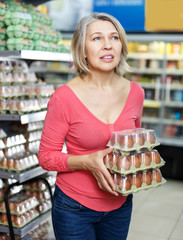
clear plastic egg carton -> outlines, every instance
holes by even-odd
[[[36,141],[41,139],[42,131],[43,130],[39,130],[37,131],[33,131],[26,134],[26,138],[28,142],[31,142]]]
[[[47,188],[47,183],[46,185],[45,181],[41,180],[38,180],[38,181],[30,183],[24,184],[23,188],[26,190],[37,191],[41,192],[42,191],[46,190]],[[55,183],[56,179],[56,177],[52,176],[48,176],[44,179],[46,179],[51,187],[53,187]]]
[[[26,148],[29,152],[37,154],[39,150],[40,140],[36,140],[38,141],[29,142],[26,147]]]
[[[7,158],[15,158],[22,157],[26,156],[26,151],[25,146],[26,145],[23,144],[19,145],[7,148],[3,150],[4,156]]]
[[[24,194],[28,196],[32,196],[36,197],[36,198],[40,203],[46,200],[50,199],[50,193],[48,189],[42,191],[29,189],[30,190],[25,190]]]
[[[52,203],[51,205],[51,200],[47,200],[39,204],[36,208],[36,210],[40,213],[38,214],[42,214],[46,212],[51,209]]]
[[[38,206],[39,204],[38,200],[35,198],[37,197],[24,195],[20,193],[15,195],[11,197],[10,196],[9,202],[9,206],[11,214],[19,216],[28,211]],[[3,201],[1,202],[0,203],[0,212],[5,213],[6,213],[6,211],[5,202]]]
[[[3,162],[3,166],[0,165],[0,168],[4,169],[10,172],[15,172],[19,173],[31,168],[32,168],[38,165],[38,159],[36,155],[37,154],[33,154],[20,158],[6,158],[2,160]]]
[[[136,173],[132,174],[129,174],[125,176],[121,176],[121,175],[116,173],[112,174],[111,174],[113,178],[117,188],[117,190],[115,190],[125,196],[129,195],[131,193],[135,193],[141,190],[149,189],[149,188],[161,186],[162,184],[166,183],[166,181],[162,176],[161,172],[159,168],[155,169],[152,169],[144,171],[140,171]]]
[[[20,228],[24,226],[39,216],[39,212],[35,209],[32,209],[23,214],[19,216],[13,215],[11,215],[11,218],[13,227],[15,227]],[[0,224],[5,225],[7,226],[8,224],[8,219],[6,214],[2,214],[0,218]]]
[[[26,143],[26,140],[23,134],[18,134],[16,135],[3,138],[3,142],[4,142],[6,148],[12,147],[18,145],[25,143]]]
[[[141,128],[137,128],[135,129],[120,131],[113,132],[107,146],[112,146],[117,149],[121,151],[121,154],[128,154],[129,152],[134,151],[138,152],[143,149],[149,149],[149,150],[156,146],[157,146],[160,144],[157,139],[154,130]]]
[[[154,150],[137,153],[132,153],[127,156],[124,156],[119,153],[121,152],[116,152],[108,154],[104,157],[104,162],[106,166],[110,171],[118,173],[122,175],[126,175],[130,173],[134,173],[141,170],[154,169],[158,167],[162,167],[165,163],[165,162],[161,157],[157,150],[154,149]]]
[[[19,115],[26,113],[34,112],[42,110],[41,109],[39,103],[37,99],[20,100],[13,100],[13,99],[8,101],[8,105],[7,110],[10,111],[11,114],[16,113],[21,114]]]

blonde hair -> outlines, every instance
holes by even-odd
[[[73,36],[72,41],[71,48],[73,57],[73,61],[76,72],[78,74],[82,77],[90,72],[87,62],[85,58],[85,43],[87,31],[88,26],[92,23],[98,20],[108,21],[112,23],[115,27],[118,32],[120,40],[122,44],[122,49],[119,63],[115,70],[115,72],[118,76],[122,76],[124,72],[130,71],[130,68],[126,61],[127,60],[128,50],[128,46],[127,37],[124,29],[118,20],[112,16],[108,14],[104,13],[94,13],[89,16],[87,16],[81,19],[76,28]]]

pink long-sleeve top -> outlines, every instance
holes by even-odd
[[[67,162],[69,155],[83,155],[92,153],[106,148],[108,142],[113,131],[118,131],[136,128],[141,126],[141,118],[143,107],[144,91],[136,82],[131,82],[131,86],[129,94],[123,109],[116,121],[112,124],[107,124],[101,121],[91,113],[75,94],[67,84],[63,85],[58,88],[52,96],[48,104],[48,108],[45,120],[40,144],[39,157],[39,163],[42,168],[48,171],[56,171],[57,172],[56,184],[63,192],[83,205],[91,209],[98,211],[110,211],[118,208],[125,202],[126,197],[121,195],[115,196],[100,189],[95,178],[89,170],[76,170],[74,171],[70,169]],[[66,141],[67,153],[62,152],[64,141]]]

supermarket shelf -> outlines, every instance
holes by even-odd
[[[170,107],[183,108],[183,102],[171,101],[166,101],[168,102],[164,102],[163,105],[163,106]]]
[[[181,84],[176,84],[178,85],[174,84],[171,84],[169,88],[167,85],[167,89],[170,90],[183,90],[183,85]]]
[[[15,228],[15,227],[13,228],[15,236],[21,238],[23,237],[29,232],[41,223],[45,221],[50,218],[50,211],[47,212],[39,216],[31,222],[24,226],[25,227],[19,228]],[[9,233],[9,226],[1,225],[0,226],[0,232]]]
[[[157,41],[174,42],[182,42],[183,37],[181,33],[174,34],[158,33],[127,33],[127,37],[128,41],[141,42],[148,42]]]
[[[47,111],[40,111],[42,112],[37,112],[33,113],[20,115],[18,114],[0,114],[0,121],[20,121],[22,125],[23,124],[26,124],[32,122],[45,120],[44,119]]]
[[[139,82],[140,86],[144,88],[153,89],[155,89],[156,86],[155,83],[151,83]]]
[[[163,119],[163,124],[166,125],[170,125],[179,126],[183,126],[183,120],[175,120],[167,119]]]
[[[160,122],[160,119],[159,118],[151,117],[142,117],[142,122],[145,123],[152,123],[156,124]]]
[[[177,138],[161,138],[159,137],[158,139],[160,143],[160,144],[169,146],[182,147],[183,147],[183,139]]]
[[[167,69],[165,70],[167,75],[177,75],[175,76],[179,75],[183,75],[183,70],[181,69]]]
[[[181,54],[169,54],[166,56],[167,60],[183,60],[183,55]]]
[[[162,60],[164,59],[164,55],[163,54],[151,53],[129,53],[128,55],[128,59],[153,59]]]
[[[70,62],[72,61],[72,57],[71,54],[67,53],[50,52],[42,51],[26,50],[22,50],[20,51],[0,51],[0,56],[2,57],[23,59],[32,60],[38,60],[55,61],[61,61]]]
[[[138,74],[136,73],[141,74],[152,74],[159,75],[163,74],[163,70],[161,69],[155,68],[157,69],[145,68],[136,68],[132,67],[132,73]]]
[[[143,106],[145,107],[154,108],[160,108],[161,106],[161,102],[159,101],[145,99],[144,102]]]
[[[22,173],[10,172],[4,170],[0,170],[0,178],[7,179],[15,179],[20,183],[22,183],[23,182],[31,179],[41,175],[47,173],[46,171],[42,169],[43,168],[39,166],[34,168],[33,168],[23,172]]]

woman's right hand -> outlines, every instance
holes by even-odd
[[[86,170],[88,170],[93,174],[96,179],[98,184],[101,189],[117,196],[118,196],[118,193],[116,191],[116,186],[112,177],[105,165],[103,160],[106,155],[112,152],[113,148],[111,147],[103,150],[101,150],[85,156],[87,156],[83,162],[82,160],[82,168]]]

